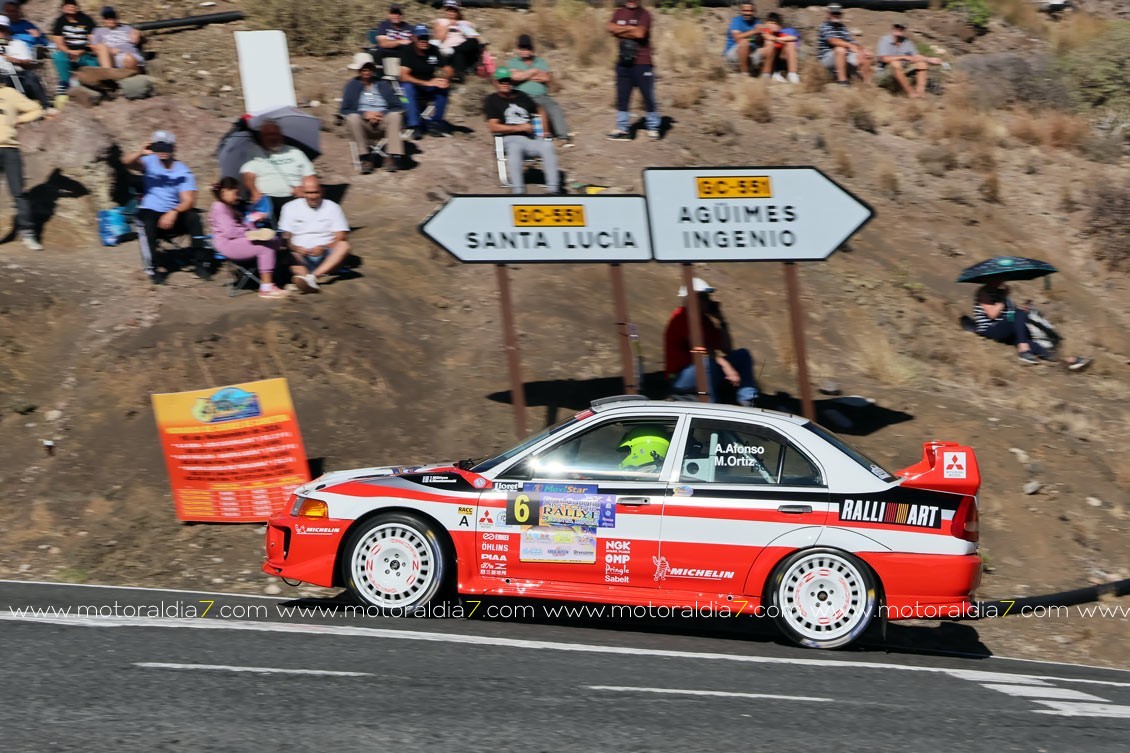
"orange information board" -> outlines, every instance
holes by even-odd
[[[241,522],[260,522],[284,508],[293,490],[310,479],[306,456],[286,379],[278,378],[206,390],[152,395],[153,406],[172,487],[178,519],[186,521]]]

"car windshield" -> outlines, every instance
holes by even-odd
[[[813,422],[807,422],[803,426],[837,448],[856,462],[882,480],[889,481],[895,478],[893,474],[833,433]]]
[[[523,453],[531,447],[579,421],[592,415],[592,411],[586,411],[573,416],[543,430],[527,439],[520,444],[500,454],[482,461],[473,466],[470,470],[476,473],[483,473]]]

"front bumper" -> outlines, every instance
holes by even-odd
[[[353,520],[297,517],[286,515],[271,518],[268,522],[265,542],[266,560],[261,568],[264,572],[290,580],[328,587],[335,586],[338,554],[343,539]]]

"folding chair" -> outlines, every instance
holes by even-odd
[[[258,277],[255,265],[255,260],[238,260],[230,259],[213,249],[213,258],[220,263],[227,262],[230,266],[231,274],[226,285],[229,297],[233,297],[245,290],[257,291],[262,285],[262,280]]]
[[[501,187],[507,188],[511,187],[511,182],[508,169],[508,163],[503,136],[495,134],[494,139],[495,156],[498,174]],[[524,160],[523,165],[532,164],[542,168],[544,175],[544,169],[542,165],[542,161],[540,157],[528,157]]]

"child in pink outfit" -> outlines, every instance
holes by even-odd
[[[287,293],[273,284],[273,276],[279,245],[277,238],[272,236],[269,240],[253,240],[254,234],[264,232],[256,229],[250,221],[245,223],[238,207],[239,185],[235,178],[225,177],[212,188],[216,199],[210,209],[209,215],[213,244],[218,252],[229,259],[242,262],[256,259],[261,284],[259,294],[263,298],[282,298]]]

